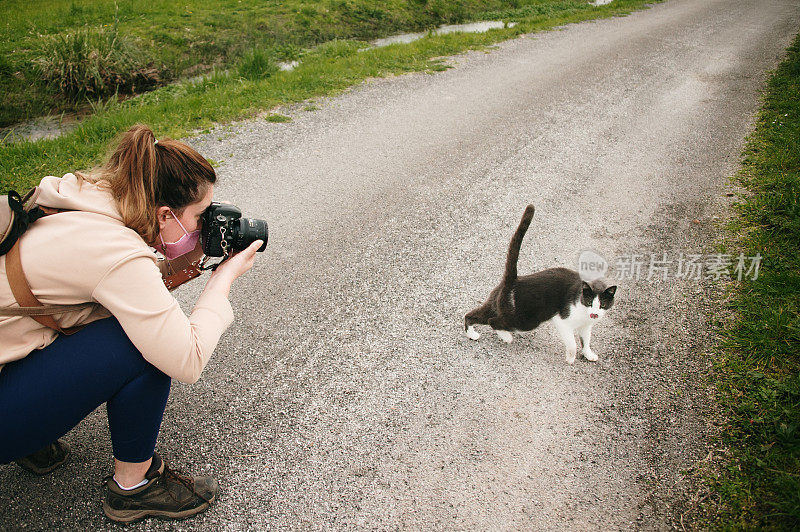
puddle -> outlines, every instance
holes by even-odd
[[[0,143],[6,143],[24,141],[36,141],[44,139],[51,139],[56,138],[65,133],[70,131],[78,126],[79,122],[76,115],[65,115],[63,116],[55,116],[41,117],[7,127],[0,128]]]
[[[0,128],[0,143],[24,141],[32,141],[55,138],[75,128],[79,123],[77,115],[41,117],[5,128]],[[490,30],[514,27],[516,23],[505,23],[501,21],[485,21],[480,22],[452,25],[443,25],[429,32],[410,33],[397,35],[372,41],[370,47],[361,49],[360,51],[387,46],[394,44],[407,44],[423,38],[428,35],[441,35],[453,33],[482,33]],[[291,71],[299,65],[300,61],[280,62],[278,68],[282,71]],[[178,83],[197,84],[208,78],[212,74],[203,74],[184,80]],[[613,0],[596,0],[595,5],[604,5]]]
[[[294,60],[296,61],[286,62],[282,62],[278,63],[279,69],[282,71],[290,71],[297,67],[300,63],[301,62]]]
[[[507,27],[512,27],[516,25],[515,23],[505,23],[501,21],[487,21],[481,22],[453,25],[443,25],[436,29],[429,32],[408,33],[375,40],[371,42],[371,47],[375,48],[387,46],[394,44],[405,44],[413,42],[422,38],[428,35],[439,35],[462,32],[467,33],[482,33],[492,29],[501,29]]]

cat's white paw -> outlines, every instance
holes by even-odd
[[[598,356],[590,349],[588,350],[583,351],[583,356],[588,360],[593,362],[598,360]]]
[[[565,357],[566,362],[571,365],[574,364],[576,357],[576,352],[572,351],[567,351]]]
[[[497,330],[496,332],[498,337],[504,342],[509,344],[512,343],[513,339],[511,332],[503,330]]]
[[[474,329],[471,325],[466,331],[466,335],[469,339],[473,340],[477,340],[479,339],[481,335],[476,331]]]

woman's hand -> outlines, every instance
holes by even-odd
[[[265,243],[261,240],[257,240],[245,249],[241,251],[234,253],[226,260],[219,265],[211,276],[218,275],[225,275],[232,276],[232,280],[234,280],[249,270],[253,266],[256,252]]]
[[[264,243],[262,240],[257,240],[251,244],[248,248],[234,254],[219,265],[210,277],[205,289],[219,290],[223,291],[224,295],[228,296],[232,283],[239,277],[246,272],[253,266],[256,252]]]

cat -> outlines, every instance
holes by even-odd
[[[595,361],[599,358],[590,348],[591,329],[613,305],[616,286],[610,286],[603,280],[584,281],[576,271],[561,267],[547,269],[530,275],[517,277],[517,265],[521,243],[536,210],[529,204],[509,245],[504,276],[498,286],[493,289],[485,303],[467,313],[464,318],[464,328],[469,339],[478,340],[481,335],[473,328],[477,323],[491,326],[503,342],[512,343],[512,331],[531,331],[546,320],[553,323],[566,348],[566,363],[573,364],[578,353],[574,333],[577,332],[581,340],[581,352],[588,361]]]

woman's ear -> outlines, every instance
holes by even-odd
[[[163,231],[166,224],[169,219],[172,218],[172,214],[170,208],[166,206],[162,206],[157,208],[156,212],[156,216],[159,226],[159,230]]]

